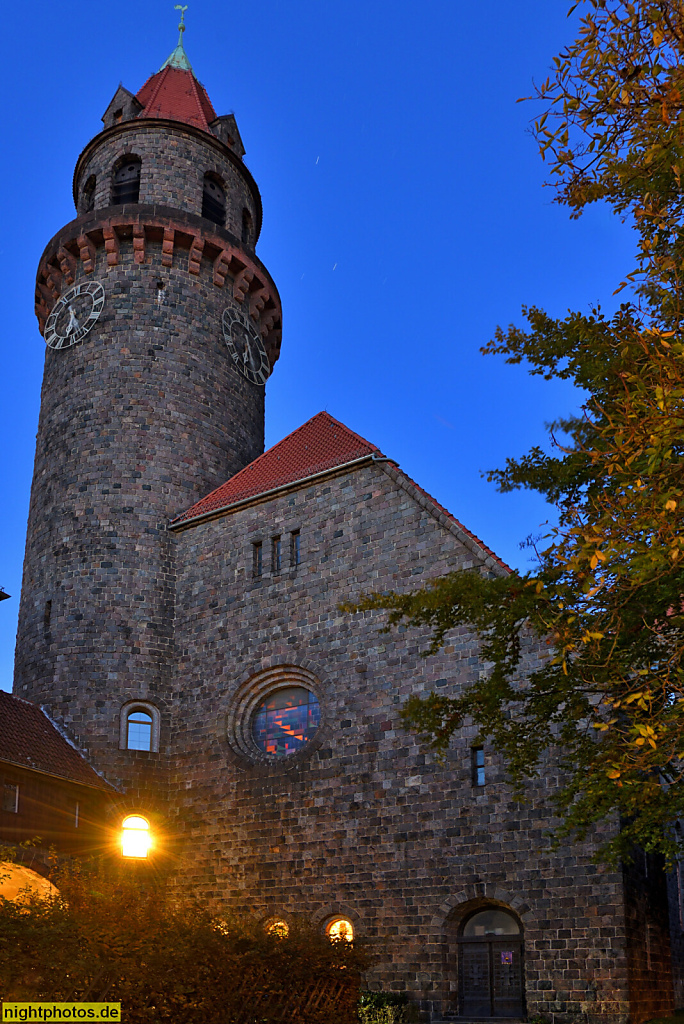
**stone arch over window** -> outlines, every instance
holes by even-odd
[[[352,938],[357,938],[364,933],[363,921],[359,913],[348,904],[335,902],[320,908],[312,917],[312,924],[326,935],[330,935],[332,930],[334,937],[342,937],[338,925],[346,921],[352,932]]]
[[[242,215],[242,230],[241,239],[243,243],[251,246],[253,243],[253,225],[251,213],[247,208],[243,208]]]
[[[159,748],[160,728],[160,716],[158,708],[150,702],[144,701],[133,701],[128,703],[121,709],[120,722],[120,749],[127,750],[139,750],[151,752],[158,752]]]
[[[81,196],[81,213],[84,214],[90,212],[94,209],[96,182],[96,175],[90,175],[84,185]]]
[[[226,199],[225,184],[219,176],[213,172],[208,172],[204,175],[203,184],[202,207],[202,216],[223,227],[226,221]]]
[[[477,896],[453,905],[443,917],[443,947],[444,953],[443,976],[445,988],[444,1003],[446,1009],[464,1018],[486,1017],[490,1018],[523,1017],[525,1012],[524,969],[524,924],[521,917],[506,899]]]
[[[245,768],[254,768],[279,772],[295,767],[319,749],[329,733],[327,719],[325,689],[319,678],[307,667],[294,664],[282,664],[255,672],[240,684],[225,716],[225,734],[232,760]]]
[[[111,195],[112,205],[120,205],[139,202],[141,172],[142,160],[134,154],[127,154],[119,159],[114,165],[112,172],[112,184]]]

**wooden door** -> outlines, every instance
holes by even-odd
[[[485,1018],[494,1017],[508,1018],[523,1016],[522,943],[516,938],[502,938],[495,940],[487,939],[479,941],[462,940],[459,945],[459,969],[460,1016]]]

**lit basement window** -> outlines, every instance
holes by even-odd
[[[268,934],[272,935],[279,939],[287,938],[289,934],[289,926],[284,920],[275,920],[268,924],[266,929]]]
[[[332,940],[338,940],[343,939],[352,943],[354,936],[353,927],[351,923],[348,919],[342,917],[338,917],[329,922],[326,928],[326,934]]]
[[[147,858],[151,843],[149,828],[149,822],[141,816],[133,815],[124,819],[122,826],[122,856],[129,858]]]

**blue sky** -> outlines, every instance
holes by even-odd
[[[578,400],[567,385],[530,378],[524,369],[478,353],[499,324],[520,323],[523,303],[540,305],[556,316],[600,302],[608,311],[614,307],[613,289],[631,267],[633,243],[629,230],[602,208],[573,223],[543,187],[544,169],[528,129],[535,105],[515,102],[544,77],[556,51],[573,37],[565,0],[492,0],[486,5],[453,0],[263,0],[257,5],[191,0],[186,17],[185,48],[219,115],[234,110],[264,205],[264,225],[258,251],[279,286],[284,312],[283,354],[267,387],[267,446],[324,408],[378,446],[513,566],[526,567],[528,556],[518,545],[553,513],[534,494],[499,495],[479,474],[544,439],[544,423],[571,410]],[[119,81],[135,92],[175,47],[178,16],[169,0],[68,1],[17,5],[3,11],[3,162],[1,269],[4,293],[0,349],[3,423],[0,582],[13,598],[0,604],[0,688],[10,685],[44,347],[33,312],[34,271],[45,243],[72,217],[71,180],[77,155],[92,136]]]

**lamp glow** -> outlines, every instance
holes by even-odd
[[[149,822],[141,816],[135,815],[126,818],[122,824],[122,857],[143,859],[148,857],[149,850],[152,844],[149,829]]]

